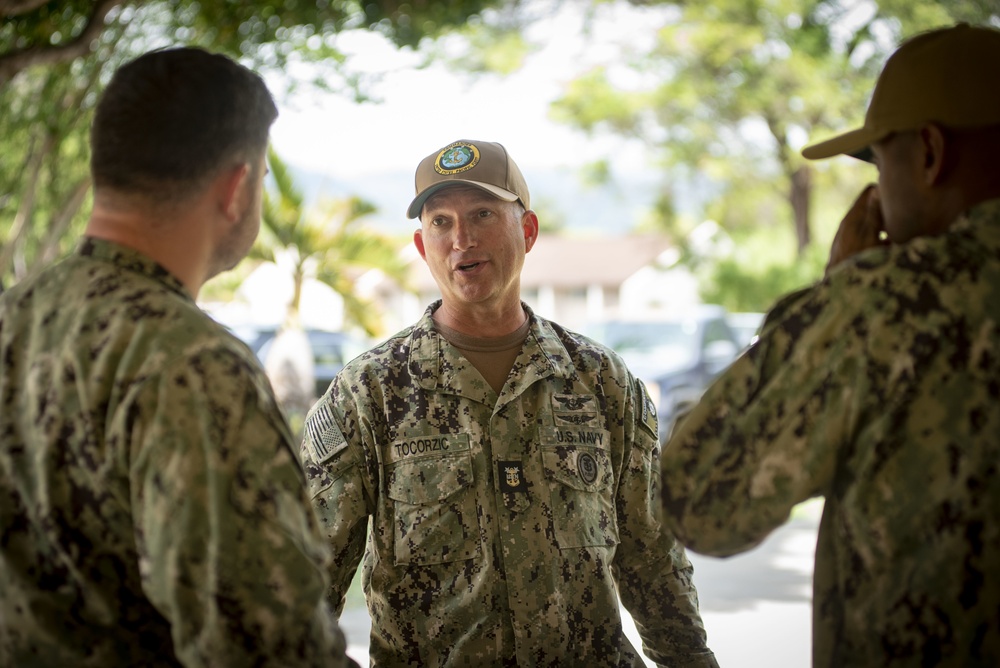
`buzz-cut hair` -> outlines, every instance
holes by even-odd
[[[197,48],[183,47],[151,51],[117,69],[98,104],[91,129],[91,168],[95,189],[107,188],[157,201],[187,196],[197,190],[209,178],[230,164],[251,161],[265,152],[271,126],[278,114],[274,100],[260,76],[229,58]]]

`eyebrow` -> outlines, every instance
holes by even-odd
[[[495,208],[504,202],[503,201],[486,195],[478,196],[469,203],[468,207],[462,207],[471,209],[480,208]],[[452,208],[429,200],[424,205],[424,214],[430,214],[443,208]]]

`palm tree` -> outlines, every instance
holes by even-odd
[[[322,202],[315,210],[306,210],[302,192],[297,188],[287,167],[271,147],[268,152],[268,160],[275,188],[265,192],[262,221],[262,230],[251,256],[274,263],[279,253],[291,258],[294,292],[288,306],[287,324],[299,323],[302,287],[307,278],[314,278],[332,288],[344,300],[344,321],[362,328],[370,337],[381,333],[381,317],[375,305],[358,297],[353,284],[360,273],[376,268],[401,285],[405,284],[408,266],[399,256],[400,246],[387,236],[363,227],[363,219],[376,211],[374,205],[356,196]]]
[[[401,258],[399,245],[390,238],[363,226],[363,219],[376,210],[372,204],[356,196],[326,201],[312,209],[307,209],[303,195],[296,185],[289,170],[273,149],[268,149],[268,160],[274,187],[265,191],[261,231],[250,257],[290,267],[293,287],[292,295],[287,305],[285,319],[264,363],[269,374],[276,394],[294,428],[299,428],[306,412],[315,400],[311,348],[301,325],[301,302],[303,287],[307,280],[314,279],[332,288],[344,300],[344,326],[355,325],[371,337],[381,333],[381,315],[376,305],[358,296],[354,286],[356,279],[365,271],[376,269],[405,287],[406,265]]]

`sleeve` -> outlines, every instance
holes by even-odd
[[[309,506],[304,481],[286,426],[261,371],[231,351],[208,350],[172,364],[168,371],[145,380],[129,406],[125,429],[131,447],[130,478],[137,547],[145,595],[169,622],[177,658],[186,666],[335,666],[356,665],[345,656],[346,643],[324,599],[324,565],[327,555]]]
[[[697,592],[693,582],[693,568],[683,548],[658,520],[659,486],[657,461],[659,453],[655,408],[642,383],[628,374],[624,415],[627,458],[619,485],[617,505],[620,543],[612,567],[618,583],[622,603],[632,616],[642,640],[644,653],[660,666],[685,666],[701,668],[718,668],[717,660],[707,645],[705,629],[699,612]]]
[[[833,300],[827,282],[786,297],[768,314],[759,340],[710,387],[696,407],[683,420],[666,445],[661,464],[664,520],[687,547],[708,555],[726,556],[752,549],[788,519],[794,505],[827,491],[835,475],[838,448],[849,441],[857,419],[858,402],[865,391],[862,372],[864,339],[854,334],[854,325],[862,319],[857,301],[844,294]]]
[[[357,404],[344,375],[340,374],[334,381],[332,387],[307,416],[300,456],[305,470],[313,507],[332,555],[328,571],[329,587],[327,597],[338,618],[343,609],[346,594],[365,550],[368,518],[373,512],[374,505],[365,474],[362,420],[358,416]]]

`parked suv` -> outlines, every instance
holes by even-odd
[[[337,373],[343,368],[345,364],[363,352],[369,347],[366,342],[359,338],[344,332],[315,329],[305,329],[313,353],[315,381],[315,396],[320,397],[325,393]],[[277,327],[235,327],[233,332],[245,342],[263,363],[276,336]]]
[[[732,312],[727,315],[727,319],[730,325],[741,344],[745,348],[750,346],[757,340],[760,330],[765,318],[765,314],[758,312]]]
[[[675,420],[696,402],[707,387],[739,354],[743,347],[728,323],[726,309],[716,305],[703,305],[641,317],[608,319],[584,328],[584,333],[619,353],[635,376],[643,381],[657,409],[659,420],[659,436],[662,442],[671,433]]]

